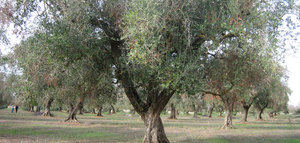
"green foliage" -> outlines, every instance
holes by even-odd
[[[293,1],[289,0],[252,1],[246,0],[192,0],[186,1],[158,0],[104,0],[100,1],[94,0],[85,1],[71,0],[64,1],[52,0],[16,0],[14,7],[13,21],[16,26],[23,27],[27,20],[33,13],[37,15],[38,28],[34,31],[28,31],[32,35],[15,48],[15,54],[18,66],[22,71],[18,93],[27,102],[31,104],[40,104],[42,99],[50,96],[63,101],[67,104],[75,102],[79,98],[91,99],[86,101],[94,106],[100,106],[106,102],[110,104],[115,103],[118,95],[116,88],[123,87],[126,94],[134,108],[143,116],[149,112],[157,112],[158,115],[173,95],[183,95],[196,96],[203,92],[219,96],[228,106],[241,99],[250,100],[249,93],[258,93],[257,104],[274,101],[273,108],[277,106],[278,98],[270,98],[272,93],[268,86],[262,86],[269,84],[273,76],[277,79],[284,77],[284,73],[280,71],[280,60],[283,55],[282,43],[279,39],[280,34],[279,27],[283,21],[283,16],[289,12],[293,5]],[[182,98],[178,96],[174,96],[174,101],[193,100],[186,105],[194,103],[195,98]],[[286,92],[283,92],[284,100],[287,101]],[[40,4],[45,7],[39,9]]]

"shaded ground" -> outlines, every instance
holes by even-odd
[[[66,118],[67,114],[62,112],[54,112],[55,118],[48,117],[36,116],[32,113],[25,111],[21,111],[17,114],[15,113],[11,114],[8,109],[0,110],[0,142],[23,142],[30,142],[81,142],[141,142],[144,134],[145,128],[141,120],[137,116],[131,117],[124,113],[120,113],[112,115],[107,115],[103,118],[96,117],[92,114],[79,115],[78,118],[81,123],[82,124],[68,123],[61,122]],[[229,130],[220,130],[224,119],[215,117],[211,119],[204,117],[193,119],[192,116],[179,116],[177,120],[171,120],[167,119],[168,115],[164,115],[163,120],[165,127],[166,133],[171,142],[190,142],[227,143],[242,143],[240,142],[253,143],[266,142],[271,143],[275,142],[290,143],[300,143],[300,118],[290,115],[277,117],[273,119],[266,118],[266,121],[257,121],[250,117],[250,123],[244,124],[239,123],[240,118],[234,119],[234,124],[237,129]]]

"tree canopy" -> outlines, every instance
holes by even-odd
[[[165,106],[174,94],[186,94],[196,95],[203,92],[209,94],[219,96],[224,103],[228,115],[225,119],[225,127],[230,126],[232,122],[232,116],[233,104],[246,89],[258,88],[268,80],[267,75],[277,74],[274,68],[282,55],[282,43],[279,39],[280,34],[279,27],[283,21],[283,17],[293,7],[293,1],[289,0],[282,1],[278,0],[263,1],[255,0],[191,0],[187,1],[179,0],[99,0],[71,0],[65,1],[47,0],[43,1],[35,0],[19,0],[13,1],[7,0],[1,10],[6,12],[1,15],[2,22],[11,21],[22,31],[28,31],[28,38],[16,47],[15,54],[19,57],[18,64],[23,71],[24,79],[31,96],[37,95],[33,99],[37,99],[42,92],[51,92],[50,88],[59,88],[55,94],[60,94],[74,103],[78,99],[72,112],[77,112],[79,106],[85,99],[100,95],[105,96],[113,92],[115,82],[120,83],[133,107],[141,117],[147,127],[144,142],[169,142],[165,134],[160,115]],[[38,28],[32,30],[25,27],[26,23],[32,17],[36,17]]]

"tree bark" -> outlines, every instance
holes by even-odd
[[[70,115],[71,112],[74,108],[72,103],[70,103],[68,107],[67,111]]]
[[[116,69],[116,77],[120,81],[129,100],[135,110],[141,117],[145,124],[147,128],[146,130],[146,134],[144,138],[144,143],[170,143],[166,136],[162,122],[160,116],[161,112],[167,104],[170,99],[176,91],[176,88],[171,86],[167,88],[162,89],[162,91],[159,91],[159,84],[154,81],[150,81],[148,87],[155,90],[148,90],[151,92],[147,96],[146,101],[143,101],[140,97],[139,93],[138,93],[124,62],[123,63],[121,59],[122,53],[122,48],[124,44],[119,35],[118,31],[114,31],[115,33],[110,43],[112,52],[112,56],[115,63]],[[110,33],[112,31],[107,30],[106,33]]]
[[[193,118],[198,118],[197,113],[198,115],[198,113],[201,108],[200,104],[199,106],[198,104],[197,107],[195,109],[194,113]]]
[[[92,108],[92,114],[96,114],[95,109],[96,108]]]
[[[230,102],[230,101],[228,98],[227,101],[224,102],[225,106],[226,114],[224,120],[224,124],[222,128],[225,129],[234,128],[232,124],[233,111],[234,103],[235,102]]]
[[[253,103],[254,100],[256,96],[255,96],[251,98],[249,102],[248,100],[248,104],[246,100],[243,100],[241,101],[243,109],[244,109],[244,117],[242,118],[242,122],[247,122],[248,113],[250,108]]]
[[[258,110],[258,113],[257,120],[263,120],[262,116],[263,110],[262,108],[262,110]]]
[[[211,118],[212,117],[212,113],[215,105],[214,103],[211,103],[209,108],[208,111],[208,115],[209,113],[208,117]]]
[[[247,122],[248,111],[249,111],[250,106],[243,106],[244,111],[244,115],[242,121],[243,122]]]
[[[223,112],[223,108],[221,107],[219,107],[217,108],[219,113],[219,117],[222,117]]]
[[[177,119],[176,116],[176,109],[173,103],[171,103],[171,114],[169,118],[170,119]]]
[[[102,112],[102,106],[100,106],[98,110],[97,116],[99,117],[103,117]]]
[[[53,101],[53,99],[48,99],[45,103],[45,111],[43,112],[43,116],[47,116],[52,117],[53,116],[50,111],[50,108]]]
[[[75,122],[79,123],[79,121],[78,121],[76,116],[79,109],[80,104],[82,104],[84,100],[83,96],[82,98],[81,96],[77,101],[76,106],[75,104],[74,108],[72,108],[72,104],[70,104],[71,110],[69,111],[69,115],[67,119],[66,118],[65,122],[70,121],[71,122]]]
[[[42,107],[38,105],[35,112],[38,112],[39,113],[41,108]]]
[[[79,114],[82,115],[83,115],[83,103],[82,101],[79,105],[79,109],[77,110],[79,110]]]
[[[169,143],[169,140],[167,138],[165,133],[163,124],[161,119],[159,115],[158,114],[150,113],[149,112],[144,115],[146,116],[142,116],[142,119],[147,127],[143,143]]]

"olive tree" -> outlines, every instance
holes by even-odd
[[[160,114],[172,96],[180,89],[184,89],[186,84],[196,77],[187,73],[198,72],[203,77],[205,68],[213,63],[209,62],[209,51],[216,51],[211,47],[223,49],[225,45],[224,40],[229,43],[228,39],[244,37],[243,43],[257,41],[266,41],[258,38],[249,38],[249,35],[260,35],[269,39],[266,43],[273,46],[278,33],[276,29],[281,20],[282,15],[290,5],[284,1],[252,1],[248,0],[208,1],[193,0],[189,1],[153,0],[106,0],[60,1],[46,0],[42,2],[35,0],[18,0],[11,14],[6,14],[13,19],[15,24],[22,25],[32,13],[37,13],[39,18],[42,31],[48,34],[50,38],[55,38],[50,42],[54,45],[50,48],[56,59],[63,59],[67,65],[71,65],[82,59],[88,59],[96,53],[100,55],[94,60],[105,64],[104,69],[114,67],[113,75],[121,83],[128,98],[136,112],[140,115],[146,127],[144,142],[169,142],[165,134]],[[226,59],[232,59],[237,60],[235,54],[227,55]],[[38,9],[38,5],[43,5],[44,9]],[[277,7],[275,11],[270,7]],[[269,36],[263,35],[265,31]],[[254,46],[261,46],[259,43]],[[221,71],[217,67],[215,70]],[[225,91],[230,90],[230,86]]]

